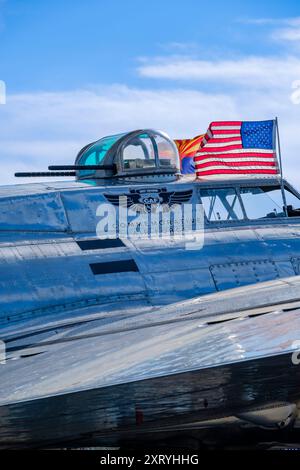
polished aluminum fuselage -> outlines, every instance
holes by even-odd
[[[178,427],[197,421],[241,413],[259,406],[272,406],[276,400],[295,403],[300,397],[299,386],[300,374],[291,361],[294,342],[300,339],[298,276],[300,268],[300,217],[205,223],[204,247],[187,251],[184,241],[169,238],[132,240],[122,240],[121,246],[96,244],[97,206],[107,200],[104,194],[118,195],[129,191],[129,185],[94,186],[78,183],[48,183],[0,188],[0,315],[1,337],[7,347],[7,361],[1,365],[0,414],[0,443],[3,447],[52,443],[81,438],[81,434],[101,431],[102,437],[130,432],[158,430],[160,425]],[[131,186],[138,189],[163,188],[169,191],[193,191],[192,203],[200,202],[199,188],[253,186],[261,181],[199,182],[184,180],[179,182],[145,183]],[[114,265],[113,272],[92,271],[91,266]],[[283,303],[292,304],[287,310],[277,311]],[[293,283],[280,280],[294,277]],[[126,264],[137,269],[122,269]]]
[[[144,299],[151,305],[161,305],[227,289],[255,283],[299,274],[300,262],[300,217],[265,219],[253,221],[232,221],[206,224],[204,246],[198,250],[186,250],[184,242],[165,238],[148,240],[125,240],[121,247],[81,249],[77,241],[95,239],[98,219],[96,211],[100,202],[107,202],[103,194],[121,194],[128,190],[128,186],[93,187],[78,183],[53,184],[49,183],[0,188],[0,300],[1,306],[0,325],[22,318],[28,318],[93,304],[100,304],[111,300]],[[181,182],[177,183],[146,185],[134,185],[139,188],[162,187],[172,190],[193,190],[192,202],[199,201],[199,189],[205,187],[238,186],[238,182],[233,183],[217,182],[211,183]],[[139,268],[135,271],[96,275],[92,272],[90,264],[107,262],[133,260]]]

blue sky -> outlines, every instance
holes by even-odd
[[[205,130],[212,119],[265,119],[279,115],[286,172],[295,183],[300,185],[300,178],[294,174],[300,144],[297,137],[300,120],[300,107],[292,97],[297,91],[300,78],[300,5],[294,0],[282,1],[256,0],[249,2],[216,0],[210,3],[197,0],[171,0],[144,2],[133,0],[60,0],[0,0],[0,79],[5,81],[7,89],[7,105],[0,105],[0,160],[2,165],[1,184],[13,182],[13,170],[44,169],[50,163],[71,163],[77,150],[83,145],[106,134],[143,127],[157,127],[167,131],[173,137],[190,137]]]
[[[2,3],[2,19],[0,55],[1,78],[6,81],[11,92],[46,90],[67,90],[102,83],[109,84],[119,82],[142,87],[163,85],[139,77],[136,73],[136,69],[141,59],[174,54],[183,55],[188,54],[194,57],[222,59],[249,54],[265,54],[269,56],[286,46],[265,37],[264,32],[270,28],[270,24],[261,25],[251,24],[250,20],[273,18],[273,21],[297,15],[297,1],[256,1],[250,2],[214,0],[211,4],[197,0],[152,0],[148,3],[135,0],[25,0],[7,0]]]

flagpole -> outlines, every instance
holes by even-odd
[[[283,177],[283,169],[282,164],[281,149],[279,132],[278,119],[276,116],[275,120],[276,126],[276,130],[278,149],[278,153],[280,169],[280,180],[281,190],[282,194],[284,211],[286,215],[287,216],[288,216],[287,205],[286,197],[285,193]]]

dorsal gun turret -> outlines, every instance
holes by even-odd
[[[164,132],[148,129],[144,130],[137,130],[129,133],[121,134],[105,137],[84,147],[79,153],[74,164],[82,168],[78,171],[76,176],[78,180],[121,179],[141,181],[141,179],[154,182],[163,180],[170,181],[174,181],[177,177],[180,167],[178,151],[174,142]]]
[[[144,181],[149,182],[170,182],[176,180],[180,172],[180,161],[178,151],[174,142],[163,132],[151,129],[145,129],[104,137],[83,147],[77,155],[74,165],[62,165],[48,166],[49,172],[16,173],[15,177],[56,177],[75,176],[77,181],[84,181],[91,184],[101,184],[101,181],[107,183],[109,179],[112,184],[125,180],[131,183]]]

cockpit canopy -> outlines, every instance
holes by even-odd
[[[176,175],[180,172],[180,166],[178,150],[174,142],[164,132],[148,129],[146,130],[139,130],[128,133],[119,134],[105,137],[84,147],[77,156],[75,164],[81,166],[87,166],[86,170],[81,168],[77,174],[77,178],[81,180],[110,178],[114,177],[121,178],[128,177],[131,179],[150,176],[152,181],[155,176],[159,178],[166,177],[170,181],[176,179]],[[90,166],[103,166],[103,168],[95,169],[88,168]]]

